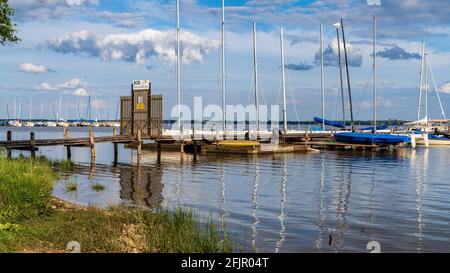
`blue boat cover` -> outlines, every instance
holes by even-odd
[[[344,132],[342,133],[336,133],[334,136],[335,140],[339,142],[349,143],[356,144],[387,144],[385,145],[391,144],[395,144],[406,143],[411,141],[410,137],[406,136],[397,135],[383,134],[361,133],[355,132]]]
[[[314,121],[320,124],[322,124],[324,123],[329,126],[340,128],[345,128],[345,124],[342,122],[338,121],[334,121],[323,119],[318,117],[314,117]]]
[[[438,140],[450,140],[450,139],[442,136],[438,136],[431,134],[429,134],[428,137],[429,139]]]
[[[388,128],[388,126],[384,125],[377,125],[376,128],[376,130],[384,130]],[[358,130],[367,131],[372,131],[374,129],[373,125],[372,127],[368,127],[360,129]]]

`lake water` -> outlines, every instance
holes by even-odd
[[[116,204],[133,204],[151,207],[161,206],[172,208],[181,206],[193,208],[199,215],[216,219],[218,224],[243,243],[246,251],[251,250],[262,252],[367,252],[367,242],[376,241],[380,243],[382,252],[450,252],[450,181],[447,176],[450,165],[450,147],[437,147],[412,149],[408,148],[382,152],[345,152],[325,151],[307,154],[283,154],[271,156],[199,156],[195,161],[193,156],[176,153],[163,153],[161,162],[157,164],[155,152],[143,151],[142,166],[138,168],[134,164],[136,157],[135,152],[121,147],[119,153],[120,165],[116,167],[111,166],[113,155],[112,144],[97,144],[96,149],[96,165],[90,166],[89,148],[72,148],[72,159],[77,163],[75,172],[63,174],[62,179],[56,186],[54,193],[58,197],[82,204],[105,206]],[[62,128],[33,128],[37,138],[61,138],[63,134]],[[65,147],[45,147],[38,152],[52,159],[65,159]],[[15,128],[13,132],[13,139],[29,139],[30,128]],[[66,181],[78,181],[78,192],[65,192]],[[86,128],[71,128],[71,137],[88,135]],[[95,128],[95,135],[110,135],[113,130],[108,128]],[[101,183],[106,188],[99,192],[92,190],[93,183]],[[5,139],[7,129],[0,127],[0,139]]]

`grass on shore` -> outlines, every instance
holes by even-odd
[[[103,184],[99,183],[95,183],[91,186],[93,190],[99,192],[99,191],[103,191],[105,188],[105,186]]]
[[[65,187],[66,192],[74,192],[78,190],[78,182],[75,180],[71,181],[67,181]]]
[[[42,159],[32,161],[24,159],[6,160],[0,155],[0,252],[64,252],[68,241],[76,241],[80,243],[82,252],[201,252],[231,252],[237,250],[237,246],[220,233],[212,221],[202,225],[192,211],[185,209],[151,211],[147,209],[120,206],[103,209],[92,207],[81,207],[58,200],[52,197],[53,184],[57,177],[52,169],[51,163]]]

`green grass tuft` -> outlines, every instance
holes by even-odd
[[[59,162],[59,170],[63,172],[70,172],[74,171],[74,169],[75,165],[73,161],[69,160],[63,160]]]
[[[66,182],[66,184],[65,188],[66,192],[73,192],[78,190],[78,185],[77,181],[73,180],[75,181],[70,181]]]
[[[105,188],[106,187],[102,184],[98,183],[94,183],[91,188],[95,191],[100,192],[98,191],[103,191]]]

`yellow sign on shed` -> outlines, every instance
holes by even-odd
[[[136,110],[144,110],[145,108],[145,107],[144,103],[137,103],[136,106]]]

